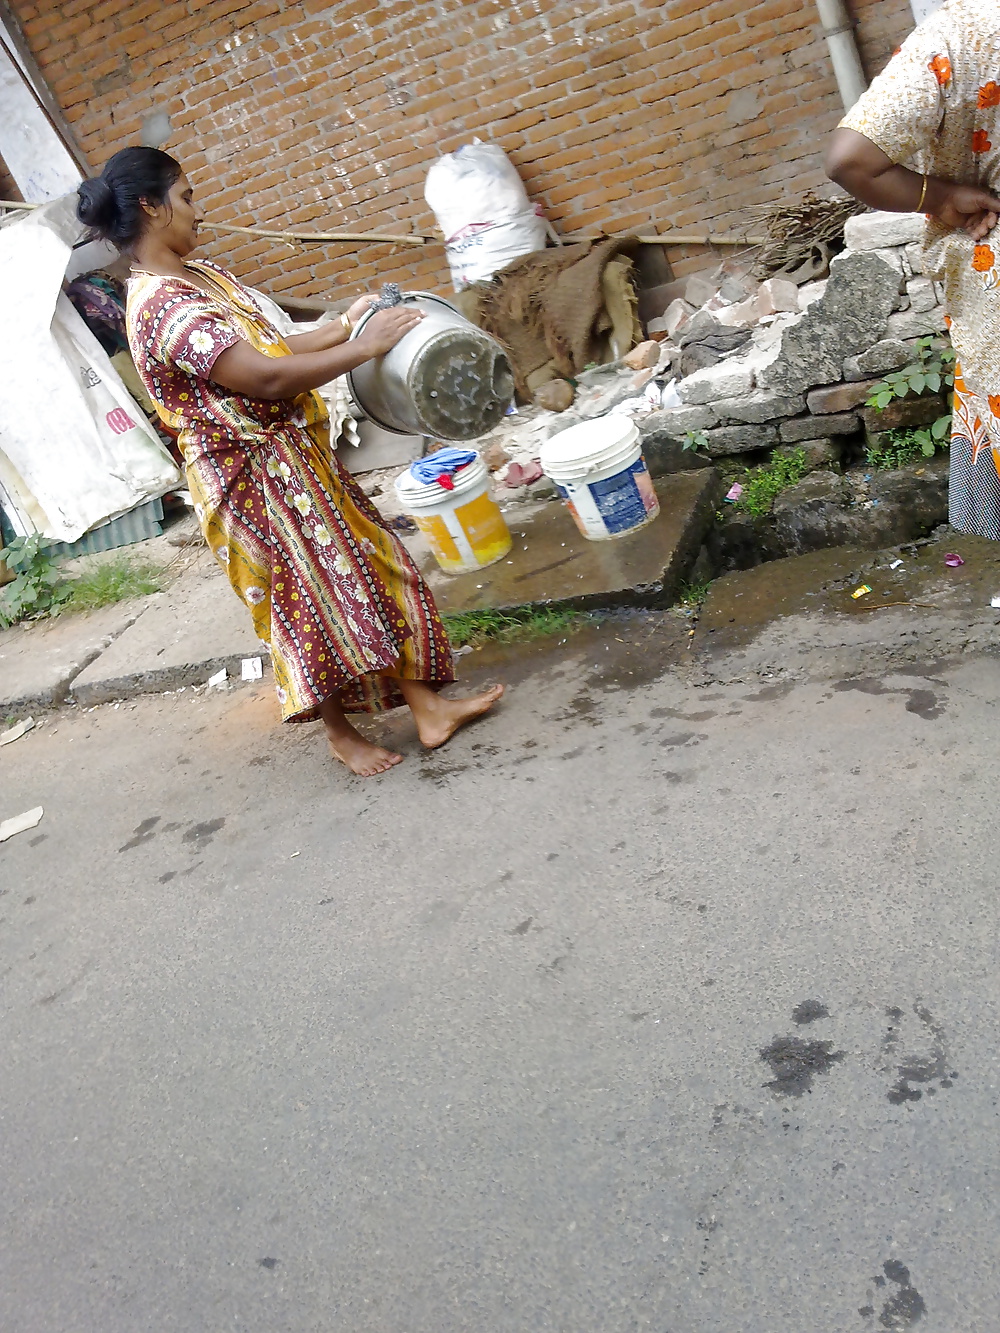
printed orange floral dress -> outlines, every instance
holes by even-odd
[[[1000,185],[1000,6],[996,0],[949,0],[909,37],[841,123],[866,137],[895,162],[944,179],[983,186],[995,193]],[[950,232],[929,218],[923,249],[923,271],[943,285],[951,335],[960,367],[956,375],[950,479],[950,522],[958,530],[1000,540],[1000,227],[986,243],[977,245],[963,232]]]
[[[342,472],[330,445],[328,417],[320,396],[309,392],[289,401],[254,400],[231,392],[210,379],[216,357],[243,338],[267,356],[289,355],[289,348],[255,303],[252,291],[212,263],[188,263],[218,291],[217,299],[186,281],[138,272],[130,281],[126,314],[129,343],[139,373],[164,422],[179,433],[188,482],[205,539],[252,616],[258,638],[270,646],[278,697],[284,721],[312,720],[324,700],[338,691],[345,710],[372,712],[404,703],[397,690],[376,673],[387,672],[439,686],[454,680],[451,648],[431,596],[408,553],[352,479]]]

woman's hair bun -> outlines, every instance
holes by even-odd
[[[109,240],[120,250],[130,251],[141,236],[147,223],[144,205],[161,205],[167,202],[171,188],[181,175],[181,168],[174,158],[159,149],[144,147],[130,147],[118,151],[106,164],[100,177],[84,180],[78,188],[77,217],[89,230],[91,239]]]
[[[102,177],[84,179],[78,188],[77,217],[87,226],[103,232],[112,228],[114,222],[116,207],[114,192],[108,182]]]

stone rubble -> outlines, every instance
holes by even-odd
[[[850,218],[845,226],[845,250],[830,261],[828,275],[797,285],[778,277],[756,285],[733,271],[714,278],[696,274],[660,316],[648,322],[649,340],[616,365],[591,368],[580,376],[574,402],[561,412],[522,407],[476,446],[488,449],[488,461],[498,481],[524,475],[519,469],[536,460],[546,438],[579,422],[623,410],[635,417],[653,471],[685,470],[725,457],[802,447],[812,466],[836,466],[851,435],[926,423],[946,411],[941,397],[901,400],[880,414],[863,406],[876,382],[912,361],[912,340],[945,330],[941,287],[922,271],[920,245],[925,221],[921,214],[866,213]],[[507,485],[499,492],[501,500],[537,499],[527,488]],[[653,386],[664,389],[663,406],[656,407]]]

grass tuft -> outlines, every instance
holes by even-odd
[[[695,609],[704,602],[708,594],[712,582],[711,578],[702,581],[686,582],[680,586],[678,597],[678,604],[684,608]]]
[[[743,480],[743,492],[734,508],[748,513],[754,517],[763,517],[770,513],[775,499],[782,491],[795,484],[810,470],[804,449],[797,449],[789,455],[775,455],[769,464],[751,470]]]
[[[453,647],[478,647],[490,642],[499,643],[525,642],[561,633],[576,632],[590,617],[575,610],[537,609],[527,607],[507,611],[485,610],[443,615],[444,626]]]
[[[129,599],[162,591],[163,584],[162,570],[157,566],[122,555],[96,564],[71,581],[69,595],[60,610],[67,612],[80,612],[93,610]]]

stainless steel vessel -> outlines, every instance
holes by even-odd
[[[362,413],[384,429],[400,434],[421,434],[449,440],[469,440],[484,434],[499,423],[514,395],[513,377],[506,357],[498,341],[471,323],[443,298],[424,292],[403,293],[403,302],[415,304],[424,312],[424,319],[384,356],[375,358],[350,371],[346,378],[351,397]],[[359,338],[374,312],[367,312],[358,322],[350,337]]]

